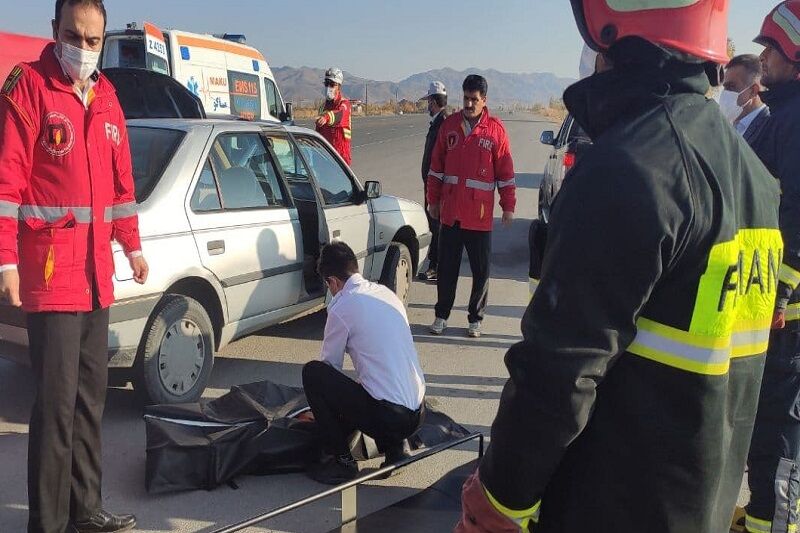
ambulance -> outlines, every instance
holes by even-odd
[[[247,45],[244,35],[211,36],[170,29],[163,31],[147,21],[140,30],[133,23],[125,30],[107,32],[101,60],[101,68],[136,68],[149,70],[168,75],[180,82],[201,100],[208,116],[234,116],[242,119],[281,122],[291,121],[291,104],[284,103],[271,70],[264,56],[256,49]]]

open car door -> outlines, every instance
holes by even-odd
[[[206,114],[200,99],[177,81],[169,76],[152,71],[141,69],[119,68],[107,68],[102,71],[114,85],[126,119],[185,118],[193,118],[197,119],[206,118]]]

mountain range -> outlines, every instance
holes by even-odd
[[[408,100],[415,101],[426,94],[430,82],[437,80],[443,82],[448,89],[452,105],[454,96],[460,99],[462,82],[468,74],[480,74],[487,79],[489,86],[488,98],[492,103],[505,105],[518,104],[548,103],[551,98],[560,98],[565,88],[576,81],[574,79],[560,78],[550,73],[506,73],[491,69],[487,70],[473,69],[459,71],[447,68],[415,74],[399,82],[369,80],[345,71],[343,90],[349,99],[366,100],[370,103],[382,103],[391,100]],[[273,68],[273,72],[284,99],[299,105],[309,104],[323,98],[323,78],[325,69],[306,67],[284,67]]]

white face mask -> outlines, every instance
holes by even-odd
[[[723,90],[720,95],[719,100],[720,109],[727,120],[732,124],[743,112],[744,106],[738,104],[739,96],[750,89],[746,89],[740,93],[728,90]]]
[[[82,82],[88,80],[97,69],[100,53],[86,50],[71,45],[67,43],[59,42],[61,64],[66,72],[73,80]]]
[[[334,87],[325,87],[324,89],[324,93],[327,100],[334,100],[336,96],[336,88]]]

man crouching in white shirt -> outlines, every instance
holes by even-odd
[[[309,469],[308,475],[320,483],[339,484],[355,478],[358,474],[358,467],[349,450],[348,437],[356,429],[373,438],[385,453],[387,465],[405,458],[404,440],[416,431],[421,423],[425,385],[404,306],[397,296],[386,287],[366,280],[359,274],[357,259],[351,248],[342,242],[335,242],[323,248],[318,269],[333,297],[328,307],[328,314],[320,360],[307,363],[302,372],[303,386],[326,449],[330,455]],[[342,372],[345,351],[350,355],[358,380],[354,381]]]

